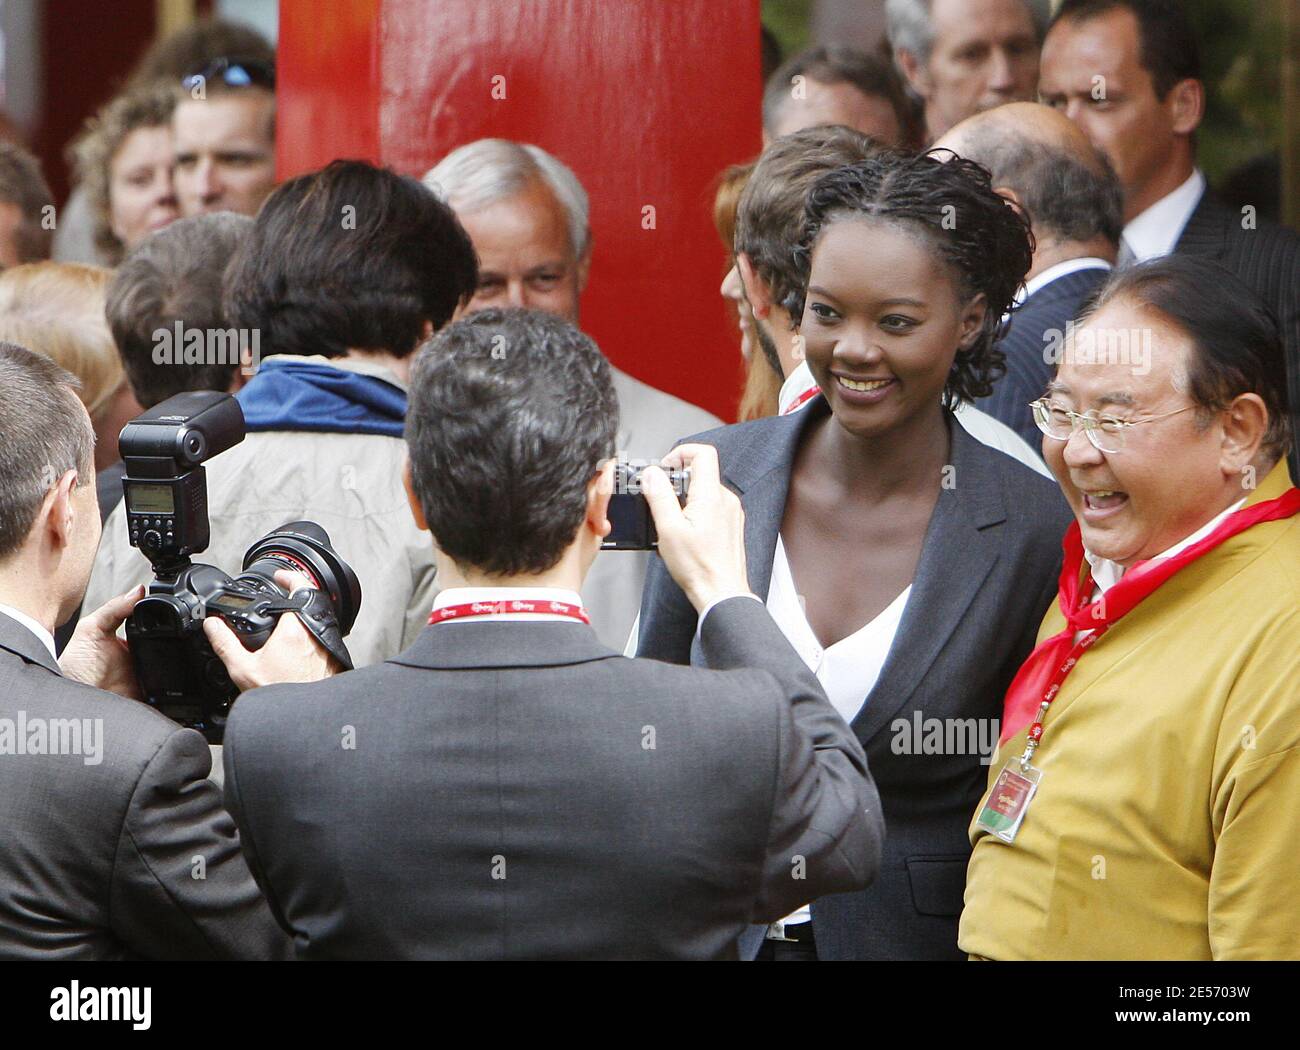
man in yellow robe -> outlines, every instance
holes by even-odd
[[[1130,268],[1114,278],[1068,339],[1056,379],[1035,412],[1045,435],[1044,453],[1076,515],[1073,566],[1068,536],[1061,599],[1046,615],[1036,649],[1009,692],[1001,747],[990,767],[990,789],[970,825],[973,845],[958,944],[972,957],[988,959],[1300,959],[1300,562],[1300,498],[1284,462],[1290,435],[1282,348],[1276,324],[1246,288],[1214,264],[1176,256]]]

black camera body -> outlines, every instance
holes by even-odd
[[[190,556],[207,548],[210,538],[203,461],[233,446],[244,438],[244,419],[238,402],[228,394],[196,392],[177,395],[128,424],[119,438],[127,475],[123,478],[130,540],[151,560],[156,576],[126,622],[126,633],[144,699],[174,720],[201,731],[211,743],[221,742],[227,715],[239,692],[202,632],[206,616],[221,616],[250,651],[264,646],[284,612],[293,613],[344,668],[353,666],[342,638],[350,631],[360,607],[362,589],[353,571],[332,548],[327,532],[313,522],[290,522],[253,544],[245,554],[241,575],[233,578],[215,566],[193,563]],[[288,594],[273,578],[280,568],[304,573],[315,587]]]
[[[658,547],[657,530],[641,485],[641,475],[648,463],[620,460],[615,467],[612,492],[608,506],[607,517],[611,524],[611,531],[602,542],[601,550],[652,550]],[[677,495],[679,503],[684,504],[688,494],[690,473],[688,469],[664,471]]]

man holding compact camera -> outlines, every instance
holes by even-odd
[[[212,760],[205,739],[132,698],[138,693],[130,658],[115,633],[142,596],[139,589],[113,599],[82,619],[59,662],[51,633],[81,602],[100,535],[90,419],[75,395],[77,380],[45,357],[9,343],[0,346],[0,617],[0,958],[174,959],[285,958],[291,951],[244,864],[236,830],[209,775]],[[220,621],[206,620],[203,628],[238,686],[319,679],[329,673],[328,658],[295,617],[286,616],[259,652],[247,652]],[[283,573],[277,581],[291,591],[304,582]]]
[[[446,328],[418,354],[409,385],[407,490],[416,524],[432,533],[441,589],[422,634],[396,658],[312,684],[244,693],[233,707],[224,739],[225,791],[251,869],[301,958],[735,959],[737,938],[749,923],[773,921],[815,897],[865,887],[876,874],[883,832],[880,804],[861,747],[747,584],[740,501],[720,483],[715,450],[682,445],[664,467],[692,472],[685,508],[661,468],[649,467],[639,480],[657,528],[659,553],[699,613],[706,670],[627,658],[599,643],[577,592],[611,527],[614,480],[618,407],[608,363],[591,340],[559,317],[536,311],[487,309]]]

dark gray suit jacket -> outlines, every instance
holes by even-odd
[[[1295,441],[1289,460],[1293,476],[1300,476],[1300,233],[1262,220],[1254,229],[1243,229],[1241,213],[1225,205],[1207,189],[1180,235],[1174,251],[1213,260],[1231,271],[1258,294],[1269,307],[1279,325],[1286,355],[1290,410]]]
[[[697,670],[628,659],[600,644],[591,628],[575,623],[464,622],[431,626],[399,657],[313,685],[268,687],[241,696],[224,737],[225,793],[253,873],[303,958],[608,959],[735,959],[737,938],[751,921],[776,918],[813,896],[865,886],[877,870],[882,832],[879,803],[861,749],[758,601],[735,597],[716,606],[704,620],[702,650],[711,667],[748,670]]]
[[[1083,305],[1110,275],[1109,268],[1091,267],[1066,274],[1039,288],[1014,310],[1000,333],[996,347],[1006,355],[1006,373],[994,382],[991,395],[976,400],[976,407],[1010,426],[1035,450],[1041,450],[1043,435],[1036,425],[1029,404],[1043,395],[1057,368],[1048,362],[1045,352],[1051,345],[1050,333],[1059,333],[1061,339],[1070,321],[1077,317]]]
[[[185,959],[288,958],[292,948],[273,920],[241,856],[233,822],[222,807],[219,789],[207,779],[212,762],[207,742],[195,731],[183,729],[145,705],[65,679],[42,643],[25,627],[0,613],[0,875],[0,959]],[[34,746],[38,723],[46,740],[80,741],[81,752],[98,736],[101,761],[88,754],[16,754],[17,732],[25,724],[24,739]],[[74,736],[69,720],[90,720],[91,734]]]
[[[911,594],[888,658],[852,728],[865,749],[881,797],[888,833],[880,872],[871,889],[821,898],[812,909],[818,956],[824,959],[960,959],[956,941],[970,847],[966,828],[986,785],[987,769],[976,749],[939,754],[897,753],[917,720],[1000,719],[1006,686],[1033,645],[1042,616],[1057,592],[1062,536],[1071,517],[1057,486],[1004,454],[979,443],[949,416],[954,487],[942,490],[925,538]],[[766,596],[795,452],[806,426],[830,411],[819,397],[798,413],[726,427],[694,439],[717,446],[724,481],[739,494],[744,508],[749,580],[756,594]],[[694,612],[657,557],[651,562],[641,613],[638,655],[680,663],[697,662]],[[762,931],[750,931],[742,942],[742,954],[754,954]]]

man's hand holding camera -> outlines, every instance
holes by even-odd
[[[70,640],[59,658],[59,663],[66,677],[103,690],[137,700],[142,698],[127,643],[116,634],[144,593],[144,588],[140,585],[131,591],[110,600],[92,613],[80,619]]]
[[[203,630],[217,657],[221,660],[235,685],[243,691],[271,684],[313,682],[332,676],[341,670],[337,663],[294,615],[282,615],[266,644],[254,652],[247,650],[237,636],[223,620],[214,616],[205,617]],[[305,575],[282,570],[275,574],[275,581],[292,595],[313,585]]]
[[[717,449],[700,443],[677,446],[662,461],[664,468],[675,470],[690,468],[691,474],[686,505],[680,506],[677,495],[662,468],[648,466],[642,474],[642,488],[658,532],[658,550],[674,580],[680,585],[698,613],[724,598],[752,594],[748,583],[744,544],[744,514],[738,497],[721,483]]]
[[[294,615],[281,616],[269,640],[257,652],[249,651],[219,616],[205,616],[202,630],[240,692],[270,684],[318,681],[336,674],[342,669]],[[133,699],[143,699],[127,643],[116,634],[145,592],[143,587],[138,587],[107,602],[96,611],[81,618],[58,662],[67,678]],[[275,581],[291,594],[313,585],[304,574],[281,571],[276,573]]]

